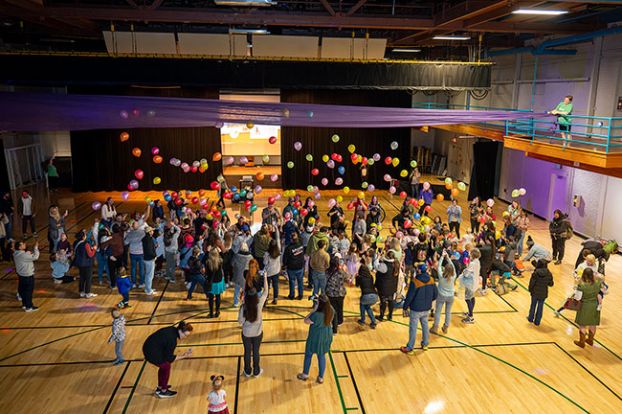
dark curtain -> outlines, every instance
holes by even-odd
[[[381,160],[369,167],[366,181],[380,189],[387,189],[390,185],[382,179],[386,173],[395,178],[400,178],[399,174],[402,169],[410,170],[410,128],[404,128],[344,128],[340,129],[328,128],[284,127],[282,131],[282,175],[284,188],[305,188],[309,185],[316,185],[321,189],[332,189],[347,186],[360,189],[362,181],[360,164],[354,165],[351,161],[347,147],[351,144],[356,145],[355,153],[371,158],[375,152],[381,155]],[[331,91],[281,90],[281,102],[344,105],[369,105],[387,107],[411,107],[411,96],[404,92],[390,91]],[[324,153],[330,157],[334,152],[343,156],[343,163],[336,163],[335,169],[330,169],[322,159]],[[386,156],[398,157],[401,163],[396,167],[383,163]],[[336,177],[343,177],[344,185],[335,186]],[[295,151],[294,142],[302,142],[302,151]],[[391,150],[390,145],[395,140],[399,145],[398,150]],[[337,168],[341,165],[345,167],[345,175],[340,175]],[[313,168],[318,168],[321,174],[314,176],[310,173]],[[340,141],[334,144],[331,138],[335,134],[339,135]],[[328,186],[323,186],[320,180],[325,177],[329,180]],[[313,162],[308,162],[305,158],[307,154],[313,155]],[[288,161],[293,161],[295,165],[291,170],[287,166]]]
[[[495,193],[495,186],[497,170],[497,159],[499,155],[498,147],[501,143],[493,142],[478,142],[473,145],[474,158],[470,184],[469,187],[469,201],[478,195],[483,200],[494,197]]]
[[[6,160],[3,141],[4,140],[0,139],[0,191],[10,191],[10,186]]]
[[[160,128],[156,129],[129,129],[130,139],[121,143],[119,136],[122,131],[111,130],[76,131],[71,133],[71,139],[73,170],[73,191],[125,191],[130,180],[135,179],[134,172],[138,169],[144,170],[144,177],[140,182],[140,190],[150,190],[183,189],[196,190],[202,188],[209,188],[209,184],[222,172],[222,161],[212,163],[212,154],[221,151],[221,141],[220,130],[215,128]],[[209,169],[204,173],[184,173],[181,168],[170,165],[169,161],[172,156],[190,164],[203,158],[208,159]],[[151,152],[152,147],[158,147],[163,160],[162,164],[154,164]],[[133,156],[132,151],[135,147],[140,148],[143,154],[138,158]],[[153,177],[161,177],[161,184],[153,185]]]

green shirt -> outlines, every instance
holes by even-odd
[[[47,168],[47,171],[48,177],[59,177],[57,170],[57,169],[53,164],[49,164]]]
[[[563,101],[559,103],[555,109],[556,110],[554,111],[567,113],[567,115],[558,115],[558,123],[561,125],[570,125],[571,123],[571,119],[569,115],[572,115],[573,105],[572,103],[566,104]]]

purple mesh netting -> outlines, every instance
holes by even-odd
[[[502,121],[534,117],[533,112],[448,110],[305,104],[241,102],[199,99],[149,97],[18,93],[2,92],[0,96],[0,130],[13,131],[41,131],[138,128],[221,126],[223,122],[312,127],[394,128]]]

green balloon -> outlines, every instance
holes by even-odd
[[[361,186],[363,189],[367,189],[368,188],[368,184],[365,180],[364,182],[362,182]]]
[[[335,143],[339,142],[340,138],[337,134],[334,134],[331,138],[334,143]]]
[[[312,154],[306,154],[306,160],[310,162],[313,161],[313,157]]]
[[[369,159],[368,160],[368,165],[370,166],[374,165],[375,161],[371,158]]]
[[[267,155],[264,155],[262,158],[263,163],[265,164],[269,163],[270,159],[271,158]]]
[[[310,192],[314,191],[313,190],[313,186],[312,185],[308,185],[307,187],[307,191]]]
[[[413,159],[410,163],[410,167],[412,168],[416,168],[417,166],[417,162],[414,160]]]
[[[290,161],[287,163],[287,167],[290,169],[292,169],[294,166],[294,162]]]

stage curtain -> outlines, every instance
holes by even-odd
[[[73,171],[73,191],[125,191],[130,180],[135,179],[134,171],[141,168],[144,172],[144,178],[140,182],[140,190],[191,189],[209,188],[209,184],[222,172],[222,162],[212,162],[212,154],[221,151],[221,143],[220,130],[215,128],[159,128],[155,129],[129,129],[130,139],[125,142],[120,142],[119,134],[123,131],[113,130],[76,131],[71,133],[71,140]],[[208,159],[209,169],[204,173],[184,173],[181,168],[170,165],[169,160],[173,156],[191,165],[193,161],[198,161],[202,158]],[[151,151],[153,147],[158,147],[163,160],[161,164],[154,164]],[[131,155],[134,147],[140,148],[143,154],[138,158]],[[157,185],[153,184],[153,177],[161,177],[161,184]]]
[[[469,201],[478,195],[482,201],[495,196],[495,185],[497,172],[497,161],[499,154],[499,147],[500,143],[494,142],[486,141],[484,142],[478,142],[473,145],[473,165],[469,190]]]
[[[386,173],[395,178],[400,178],[399,174],[402,169],[410,170],[410,128],[327,128],[283,127],[282,132],[282,171],[283,187],[304,189],[309,185],[317,185],[320,189],[333,189],[348,186],[352,188],[360,188],[362,182],[360,164],[354,165],[350,159],[350,153],[347,148],[351,143],[356,146],[356,153],[370,158],[376,153],[381,154],[381,159],[368,169],[367,183],[386,190],[390,185],[382,179]],[[281,102],[344,105],[366,105],[388,107],[411,107],[411,96],[402,91],[362,91],[358,90],[346,91],[318,90],[281,90]],[[333,153],[337,153],[343,156],[343,163],[336,163],[334,170],[328,168],[321,158],[325,154],[329,156]],[[397,157],[401,160],[397,167],[385,165],[384,160],[386,156]],[[294,142],[302,142],[302,151],[295,151]],[[340,186],[335,185],[336,177],[343,177],[344,184]],[[343,165],[346,171],[344,175],[338,174],[338,165]],[[390,145],[395,140],[399,145],[398,150],[391,150]],[[321,173],[315,177],[311,174],[312,168],[318,168]],[[335,134],[339,135],[340,141],[334,144],[331,138]],[[330,181],[326,187],[320,184],[324,176]],[[313,155],[313,162],[308,162],[305,158],[307,154]],[[291,170],[287,166],[288,161],[293,161],[295,165]]]

